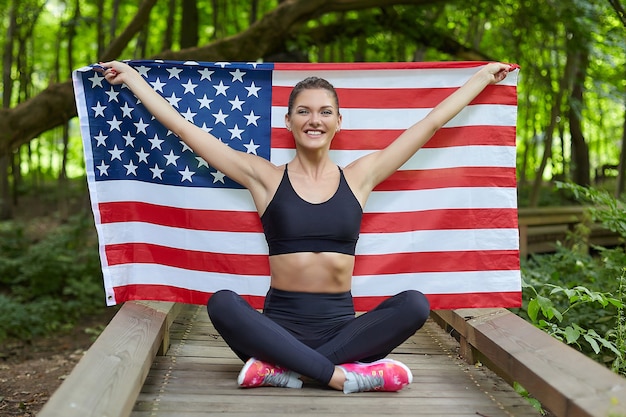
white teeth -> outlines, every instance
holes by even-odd
[[[323,133],[320,131],[307,131],[307,134],[312,135],[320,135]]]

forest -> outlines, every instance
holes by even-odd
[[[466,0],[0,0],[2,57],[0,128],[0,289],[0,341],[7,338],[34,338],[60,329],[103,305],[97,245],[89,204],[82,149],[71,79],[72,70],[92,63],[114,59],[156,59],[210,61],[323,62],[496,61],[519,64],[517,140],[517,175],[519,207],[590,205],[589,216],[626,238],[624,199],[626,163],[626,12],[620,0]],[[626,257],[623,247],[577,251],[586,231],[581,226],[552,255],[532,256],[523,262],[524,306],[518,313],[565,342],[581,350],[620,373],[626,374]]]

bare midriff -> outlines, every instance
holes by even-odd
[[[336,293],[345,292],[350,290],[355,257],[347,254],[328,252],[302,252],[269,256],[271,275],[271,287],[286,291],[320,293]]]

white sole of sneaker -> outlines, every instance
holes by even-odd
[[[255,358],[251,358],[246,361],[246,362],[240,372],[237,379],[238,386],[241,387],[244,381],[247,371],[252,365],[256,360]]]

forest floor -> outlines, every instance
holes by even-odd
[[[30,417],[36,415],[78,362],[119,309],[118,307],[105,307],[104,303],[97,313],[85,317],[71,328],[29,341],[15,340],[5,340],[0,345],[0,417]],[[50,209],[59,205],[43,199],[52,192],[40,191],[37,195],[20,197],[20,205],[14,208],[15,219],[28,221],[30,234],[44,234],[59,224],[62,218],[57,211]],[[89,210],[89,200],[81,180],[80,181],[68,187],[72,190],[64,194],[65,200],[64,206],[67,213],[76,213],[83,210]]]
[[[103,307],[101,312],[85,318],[77,325],[73,329],[28,342],[18,341],[7,341],[0,346],[0,417],[28,417],[35,416],[67,376],[118,310],[114,307]]]

